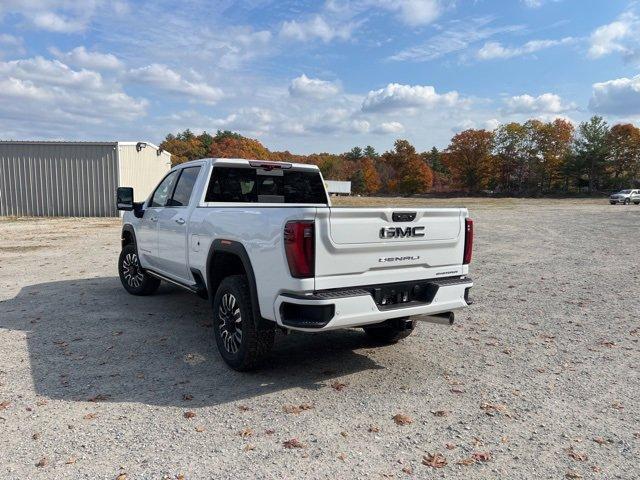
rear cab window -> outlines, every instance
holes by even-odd
[[[320,173],[315,171],[288,169],[276,169],[268,171],[251,167],[236,167],[214,166],[205,198],[205,202],[240,203],[259,203],[328,204],[327,197]]]

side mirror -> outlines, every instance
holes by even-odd
[[[132,211],[134,208],[134,193],[133,188],[129,187],[117,187],[117,209],[125,211]]]

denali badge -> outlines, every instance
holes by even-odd
[[[425,235],[424,231],[425,227],[423,226],[418,226],[414,227],[384,227],[380,229],[379,235],[381,239],[392,238],[417,237],[424,237]]]
[[[378,262],[383,263],[392,262],[403,261],[412,260],[416,260],[420,259],[420,256],[403,256],[401,257],[387,257],[379,258]]]

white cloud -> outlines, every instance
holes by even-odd
[[[555,114],[568,111],[576,108],[575,104],[565,104],[559,95],[550,93],[546,93],[536,97],[526,94],[511,97],[505,100],[505,107],[502,111],[507,114]]]
[[[133,82],[151,85],[165,91],[183,95],[208,104],[214,104],[224,97],[222,90],[203,82],[193,82],[186,79],[176,72],[165,65],[159,64],[152,64],[147,66],[130,70],[127,76]]]
[[[617,116],[625,115],[640,116],[640,74],[630,78],[621,78],[594,84],[593,89],[592,96],[589,103],[589,108],[596,113],[605,114],[609,114]]]
[[[282,37],[296,40],[304,42],[319,39],[326,43],[328,43],[335,39],[342,40],[348,40],[350,37],[355,24],[331,25],[321,16],[317,15],[305,21],[299,21],[293,20],[284,22],[279,33]]]
[[[457,92],[453,91],[442,94],[438,94],[433,86],[427,86],[415,85],[415,86],[392,83],[382,89],[370,91],[365,98],[362,104],[362,112],[383,112],[396,111],[406,109],[430,109],[438,107],[451,107],[465,103],[460,98]]]
[[[441,15],[443,8],[440,1],[436,0],[379,0],[375,2],[381,8],[397,12],[399,19],[404,23],[411,26],[418,26],[430,24]]]
[[[486,42],[483,47],[478,50],[476,57],[481,60],[502,59],[525,55],[533,53],[542,50],[557,46],[570,44],[575,42],[575,38],[568,37],[558,40],[534,40],[527,42],[521,46],[517,47],[506,47],[498,42]]]
[[[325,3],[325,9],[328,13],[343,17],[353,17],[362,13],[368,10],[375,9],[387,11],[395,14],[398,20],[404,24],[411,26],[423,26],[431,23],[441,15],[448,5],[455,3],[451,0],[327,0]]]
[[[85,70],[76,71],[56,60],[52,61],[37,57],[36,58],[5,62],[0,62],[0,124],[5,131],[14,131],[22,129],[39,138],[48,137],[60,132],[76,138],[92,126],[110,126],[115,122],[132,121],[146,114],[147,102],[143,99],[136,99],[126,94],[118,84],[106,82],[99,73]]]
[[[64,0],[1,0],[0,5],[0,20],[4,14],[15,14],[21,16],[36,28],[57,33],[76,33],[86,30],[91,20],[98,13],[108,16],[126,14],[129,10],[127,2],[122,0],[84,0],[80,1]]]
[[[323,99],[330,98],[339,93],[340,89],[336,83],[307,77],[304,73],[302,75],[292,80],[289,89],[290,96],[318,99]]]
[[[16,60],[8,62],[0,62],[0,74],[8,77],[35,83],[37,85],[45,85],[67,87],[82,90],[100,90],[105,87],[101,75],[97,72],[86,70],[73,70],[65,64],[57,60],[48,60],[41,57],[34,57],[36,58]]]
[[[425,43],[405,49],[391,56],[390,60],[403,61],[428,61],[437,59],[450,54],[464,51],[476,43],[502,33],[514,32],[523,29],[521,25],[510,25],[499,27],[489,26],[495,19],[489,16],[449,22],[444,30],[438,34],[428,39]]]
[[[48,31],[60,33],[69,33],[81,31],[86,28],[86,23],[79,19],[68,18],[54,12],[39,12],[34,15],[32,20],[35,26]]]
[[[375,133],[386,134],[393,134],[403,132],[405,128],[402,123],[395,121],[390,122],[384,122],[379,125],[373,130]]]
[[[8,34],[0,34],[0,47],[6,47],[8,52],[14,55],[19,54],[24,54],[25,52],[23,38]],[[0,52],[0,57],[2,56],[2,52]]]
[[[640,49],[640,18],[633,12],[625,12],[615,21],[597,28],[590,36],[590,47],[588,53],[591,58],[599,58],[614,53],[620,53],[628,59],[635,57]]]
[[[59,59],[70,65],[91,69],[100,70],[117,70],[123,67],[122,63],[115,55],[108,53],[93,52],[87,51],[84,46],[79,46],[66,53],[61,51],[55,47],[50,49],[51,53]]]

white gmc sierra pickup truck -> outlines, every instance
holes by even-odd
[[[222,358],[235,370],[254,368],[271,348],[276,328],[314,332],[359,326],[376,342],[393,343],[411,334],[417,319],[444,324],[453,324],[453,312],[470,304],[471,279],[467,275],[472,252],[473,225],[465,208],[354,208],[332,207],[319,169],[312,165],[229,159],[204,159],[177,165],[167,174],[144,203],[134,203],[133,188],[119,187],[117,193],[118,209],[123,210],[122,250],[119,260],[119,275],[124,288],[133,295],[151,295],[163,280],[180,286],[213,301],[213,331]]]

